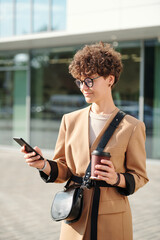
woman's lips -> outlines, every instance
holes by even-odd
[[[93,93],[83,93],[85,97],[89,96]]]

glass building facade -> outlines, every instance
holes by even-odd
[[[81,46],[75,46],[69,47],[62,47],[41,49],[35,49],[31,51],[9,52],[1,52],[0,55],[0,145],[13,145],[12,136],[20,136],[26,139],[30,139],[31,144],[48,149],[54,149],[57,136],[62,115],[64,114],[87,106],[86,102],[75,85],[71,76],[68,72],[68,66],[74,54]],[[113,90],[113,97],[118,107],[119,107],[127,113],[139,118],[145,122],[147,138],[146,140],[147,158],[160,159],[160,94],[159,90],[160,80],[160,70],[158,66],[160,58],[160,43],[155,40],[149,40],[142,43],[138,41],[134,42],[118,42],[117,50],[121,53],[124,66],[124,70],[119,81]]]
[[[41,0],[0,0],[0,38],[13,36],[16,35],[20,35],[31,34],[41,32],[52,31],[65,30],[66,26],[66,0],[45,0],[47,1]]]
[[[31,143],[32,147],[36,145],[42,148],[50,149],[54,149],[59,129],[61,119],[64,114],[88,106],[74,82],[74,80],[68,72],[68,67],[73,55],[84,45],[77,45],[70,43],[70,45],[65,44],[65,36],[63,46],[55,47],[36,48],[23,50],[0,51],[0,145],[14,145],[12,138],[18,136],[22,137]],[[160,93],[159,89],[160,85],[160,70],[159,66],[160,58],[160,42],[155,39],[149,40],[116,42],[115,47],[122,55],[122,59],[124,67],[120,80],[113,89],[113,97],[115,102],[118,107],[127,113],[145,122],[146,128],[146,143],[147,157],[151,159],[160,159]],[[33,34],[50,31],[65,30],[66,26],[66,0],[49,0],[45,1],[39,0],[0,0],[0,38],[18,35]],[[84,37],[84,44],[86,40]]]

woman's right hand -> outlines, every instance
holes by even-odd
[[[25,153],[24,157],[26,161],[26,163],[30,166],[35,168],[42,169],[44,166],[44,160],[40,160],[40,156],[41,155],[42,157],[42,154],[41,149],[36,146],[34,149],[40,154],[40,155],[35,155],[37,154],[34,152],[29,152],[31,153],[26,152],[25,147],[24,145],[22,148],[21,146],[21,152]]]
[[[46,159],[42,160],[40,160],[40,156],[41,154],[41,156],[43,156],[40,148],[37,147],[37,146],[33,148],[37,151],[40,155],[38,155],[37,156],[35,152],[29,152],[31,153],[26,152],[25,147],[24,145],[22,148],[21,146],[21,152],[25,153],[24,157],[26,161],[27,164],[32,167],[39,169],[39,170],[44,168],[44,165],[45,167],[46,168],[42,171],[49,176],[51,171],[51,168],[49,163]],[[46,163],[46,167],[45,164],[45,162]]]

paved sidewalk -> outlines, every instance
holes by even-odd
[[[39,178],[39,174],[37,170],[29,167],[25,164],[22,153],[20,153],[18,148],[7,148],[0,146],[0,168],[1,172],[0,193],[0,240],[58,240],[60,229],[60,223],[57,223],[52,220],[50,214],[50,208],[54,194],[63,186],[60,184],[46,184]],[[134,235],[134,240],[160,240],[160,162],[148,161],[147,163],[148,175],[150,182],[143,188],[133,195],[129,197],[131,205],[133,217]],[[48,151],[43,154],[51,160],[53,153]]]

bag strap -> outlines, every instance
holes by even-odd
[[[96,150],[100,150],[104,151],[103,150],[107,144],[114,132],[118,126],[119,124],[122,120],[126,114],[125,112],[124,114],[124,112],[120,110],[116,115],[112,121],[109,126],[104,133],[96,149]]]
[[[109,141],[114,132],[126,114],[125,112],[124,114],[124,112],[120,110],[116,115],[104,133],[96,149],[96,150],[100,150],[103,151],[103,150]],[[89,184],[91,180],[90,181],[91,169],[91,160],[87,168],[84,178],[84,185],[88,185]]]

